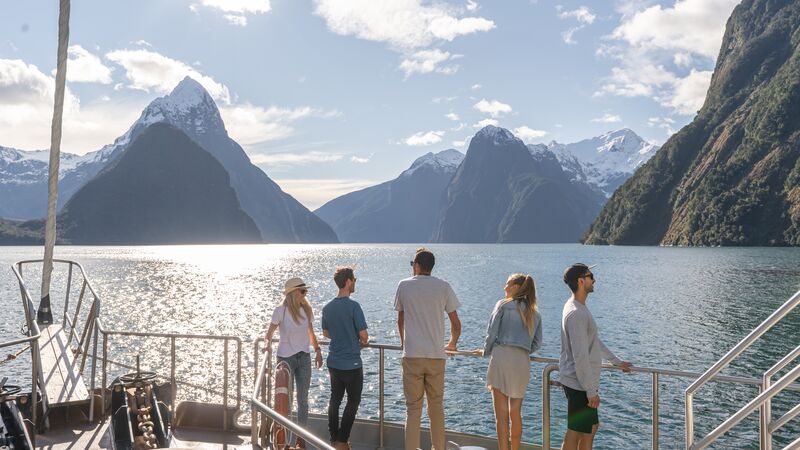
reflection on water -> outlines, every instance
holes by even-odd
[[[431,245],[438,259],[434,274],[450,281],[463,304],[461,349],[481,347],[488,316],[510,272],[530,273],[537,280],[544,331],[543,356],[558,356],[560,311],[569,292],[561,280],[564,267],[575,261],[596,264],[597,285],[589,303],[607,344],[620,356],[643,366],[702,371],[715,361],[800,287],[800,249],[705,249],[625,247],[587,247],[576,245]],[[353,297],[362,304],[375,342],[398,343],[393,302],[397,281],[409,275],[408,261],[416,247],[409,245],[259,245],[251,246],[60,247],[56,256],[81,261],[103,302],[102,318],[106,328],[237,335],[246,343],[243,352],[243,394],[249,397],[253,375],[252,339],[263,335],[269,315],[281,298],[282,281],[291,276],[302,276],[310,286],[309,296],[316,311],[338,292],[331,279],[335,265],[355,264],[360,284]],[[604,373],[602,383],[601,431],[596,448],[648,448],[650,440],[650,376]],[[494,434],[490,397],[485,388],[486,361],[478,358],[456,358],[448,360],[446,402],[448,427],[473,433]],[[800,311],[795,312],[725,372],[756,377],[800,342]],[[41,257],[39,248],[0,247],[0,306],[0,340],[16,337],[23,321],[18,288],[8,267],[16,260]],[[178,368],[181,379],[222,389],[222,368],[223,343],[195,343],[178,341]],[[753,388],[711,383],[701,391],[695,405],[699,415],[716,419],[697,425],[698,433],[707,432],[756,393]],[[683,392],[689,380],[661,377],[661,448],[680,448],[683,441]],[[167,374],[169,342],[115,337],[110,343],[113,359],[130,364],[139,353],[144,366]],[[541,440],[541,365],[536,365],[523,409],[525,441]],[[386,419],[402,421],[404,412],[399,354],[387,352]],[[365,391],[360,415],[377,418],[377,353],[365,350]],[[757,448],[755,416],[735,429],[717,448]],[[311,410],[322,413],[327,403],[327,379],[325,371],[313,371]],[[562,392],[553,389],[553,438],[558,443],[565,427],[565,404]],[[800,401],[800,394],[788,393],[777,402],[775,417]],[[0,366],[0,372],[24,377],[24,359]],[[221,399],[218,395],[183,389],[179,397]],[[800,434],[800,427],[794,424],[778,435],[777,442],[788,443],[787,436]],[[28,271],[25,278],[39,280],[36,271]],[[38,298],[38,281],[28,286]],[[55,278],[63,293],[63,273]]]

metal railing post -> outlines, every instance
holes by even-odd
[[[176,370],[176,339],[174,336],[170,338],[170,350],[171,366],[170,371],[171,393],[171,398],[170,407],[171,415],[174,421],[174,416],[176,408],[175,404],[177,391]]]
[[[62,324],[66,324],[67,319],[69,302],[71,288],[71,284],[73,271],[73,269],[71,262],[68,266],[68,276],[66,289],[65,302],[63,309],[63,315]]]
[[[229,375],[228,364],[228,339],[224,339],[224,368],[223,391],[223,430],[228,432],[228,379]]]
[[[237,396],[236,407],[237,411],[241,410],[241,402],[242,380],[242,342],[240,338],[236,338],[237,348]]]
[[[95,318],[95,322],[93,336],[93,355],[91,368],[90,387],[90,402],[89,421],[94,423],[94,406],[96,398],[95,387],[96,389],[96,368],[98,341],[98,332],[99,334],[97,323],[99,319]]]
[[[103,332],[103,354],[102,365],[101,388],[101,409],[105,414],[106,396],[107,385],[108,345],[108,336]]]
[[[383,346],[379,350],[379,449],[384,449],[385,429],[385,416],[384,393],[385,386],[384,385],[384,379],[385,363],[384,358],[385,354]]]
[[[659,388],[660,390],[659,381],[659,374],[653,371],[652,376],[652,450],[658,450],[659,446]]]
[[[543,369],[542,376],[542,450],[551,450],[550,410],[550,376],[553,371],[558,369],[558,366],[554,364],[549,364]]]

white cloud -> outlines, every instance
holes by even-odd
[[[429,46],[441,40],[451,41],[458,36],[488,31],[496,27],[493,21],[478,17],[457,18],[449,8],[436,5],[426,6],[419,0],[386,0],[382,1],[366,0],[339,1],[335,0],[316,0],[314,13],[324,19],[329,30],[339,35],[353,35],[361,39],[386,43],[395,50],[410,50]]]
[[[569,28],[569,29],[561,33],[562,39],[565,43],[569,45],[574,45],[578,43],[573,38],[573,34],[585,27],[583,26],[579,26],[577,27]]]
[[[448,96],[445,96],[441,97],[436,97],[431,100],[432,102],[437,104],[444,103],[446,103],[451,102],[459,98],[456,96],[452,96],[446,97]]]
[[[478,90],[483,86],[480,84],[474,84],[471,86],[471,90]]]
[[[404,54],[400,67],[407,77],[416,73],[424,74],[432,72],[450,74],[458,70],[457,66],[436,67],[440,63],[456,57],[444,51],[431,47],[443,42],[450,42],[460,36],[489,31],[496,27],[493,21],[480,17],[459,17],[458,9],[437,3],[423,5],[422,0],[351,0],[347,1],[333,0],[315,0],[315,14],[323,18],[329,30],[334,33],[387,44],[391,50]],[[468,2],[467,9],[472,11]]]
[[[152,48],[152,46],[148,41],[144,40],[136,40],[138,41],[133,41],[132,44],[149,47]]]
[[[452,65],[440,66],[441,63],[459,58],[463,55],[453,54],[437,49],[423,50],[414,53],[405,58],[400,64],[400,68],[405,74],[406,78],[416,73],[424,74],[434,72],[440,73],[448,75],[453,74],[458,71],[458,65]]]
[[[99,57],[91,53],[79,45],[73,45],[68,48],[67,80],[70,82],[79,82],[109,84],[111,83],[111,70],[102,63]],[[55,69],[51,73],[55,77]]]
[[[419,132],[407,138],[403,141],[406,145],[413,146],[426,146],[438,143],[442,141],[442,136],[446,133],[443,131],[430,131],[426,132]]]
[[[702,107],[712,76],[712,71],[697,71],[693,69],[688,76],[679,79],[675,81],[673,94],[664,102],[682,115],[693,115]]]
[[[453,141],[452,144],[454,147],[460,149],[460,148],[464,148],[466,144],[466,142],[465,140],[462,140],[458,141]]]
[[[481,112],[489,114],[491,117],[496,118],[503,114],[509,113],[512,111],[512,107],[509,105],[496,100],[489,100],[483,99],[473,105],[473,108]]]
[[[353,155],[350,157],[350,161],[354,163],[363,164],[367,163],[371,160],[374,155],[374,153],[366,157],[360,157]]]
[[[459,118],[458,114],[451,112],[445,115],[446,118],[453,121],[458,121],[459,119]]]
[[[473,12],[479,9],[479,5],[474,1],[472,0],[468,0],[467,3],[466,8],[468,11]]]
[[[498,126],[499,125],[499,121],[495,119],[493,119],[488,118],[480,121],[474,124],[473,123],[473,128],[479,129],[490,125],[494,126]]]
[[[679,52],[674,54],[673,58],[673,62],[676,66],[683,67],[687,67],[691,66],[694,62],[692,55],[688,52],[684,53]]]
[[[281,167],[312,164],[317,163],[335,162],[343,159],[344,155],[336,153],[330,153],[315,151],[301,153],[290,152],[272,153],[253,153],[249,155],[252,162],[257,165],[261,165],[271,167]]]
[[[564,10],[561,5],[557,5],[556,7],[559,19],[574,19],[578,21],[580,25],[572,27],[561,33],[562,38],[565,43],[569,45],[577,44],[573,37],[576,32],[581,30],[595,21],[596,17],[587,6],[582,6],[573,10]]]
[[[674,50],[693,53],[715,59],[719,51],[727,19],[740,0],[677,0],[673,7],[664,8],[660,5],[654,5],[624,18],[623,22],[612,32],[612,37],[622,40],[631,45],[646,48]]]
[[[592,24],[596,18],[596,15],[592,13],[590,9],[586,6],[582,6],[574,10],[565,11],[559,5],[557,8],[559,12],[558,16],[562,19],[573,18],[579,22],[585,24]]]
[[[237,13],[241,14],[246,13],[268,13],[271,9],[271,4],[270,0],[201,0],[202,5],[230,13]]]
[[[547,131],[532,129],[526,126],[521,126],[513,130],[514,135],[515,135],[524,141],[529,141],[535,139],[540,138],[546,135]]]
[[[609,113],[605,113],[602,117],[591,119],[591,122],[600,123],[618,123],[622,121],[621,117],[618,115],[613,115]]]
[[[126,72],[126,77],[130,83],[127,87],[148,92],[168,93],[186,76],[190,76],[201,84],[214,99],[225,104],[231,104],[231,95],[227,86],[217,82],[211,77],[204,75],[185,63],[148,50],[125,50],[112,51],[106,54],[107,58],[123,67]]]
[[[597,55],[617,59],[619,63],[605,80],[603,86],[594,94],[599,95],[605,94],[631,97],[648,97],[678,114],[691,115],[702,105],[710,80],[709,63],[715,59],[719,51],[727,19],[739,0],[674,0],[671,6],[653,5],[650,1],[630,0],[618,3],[617,8],[623,15],[620,23],[607,38],[610,43],[598,49]]]
[[[248,22],[247,15],[266,14],[271,10],[271,4],[270,0],[201,0],[202,7],[203,6],[223,12],[223,17],[229,24],[245,27]],[[198,13],[199,4],[191,4],[189,7],[192,12]]]
[[[665,135],[670,136],[675,133],[676,130],[674,128],[675,120],[669,117],[650,117],[647,122],[649,127],[657,127],[665,130]]]
[[[237,14],[224,14],[223,17],[230,24],[243,27],[247,25],[247,17],[243,15]]]
[[[35,66],[20,60],[0,59],[0,135],[3,141],[2,145],[25,149],[47,149],[50,145],[50,130],[53,107],[55,82],[54,78],[43,73]],[[62,141],[61,146],[62,150],[81,154],[98,149],[123,133],[138,116],[143,105],[103,101],[83,105],[67,86],[65,94]]]
[[[465,123],[461,122],[456,126],[450,129],[450,131],[452,131],[456,132],[461,130],[465,128],[468,125]]]
[[[363,189],[378,183],[377,181],[358,179],[275,179],[281,189],[290,194],[308,208],[312,210],[316,209],[324,204],[328,201],[351,192]]]
[[[291,109],[274,106],[267,108],[244,103],[220,108],[220,112],[226,125],[226,128],[233,139],[244,146],[250,146],[262,143],[286,138],[293,134],[295,130],[292,124],[299,120],[307,118],[333,118],[342,115],[337,111],[327,111],[306,106]]]

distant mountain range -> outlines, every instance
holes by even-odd
[[[430,238],[441,208],[442,195],[459,165],[465,156],[456,150],[450,149],[435,154],[429,153],[419,158],[396,179],[344,195],[328,202],[314,212],[332,226],[342,242],[427,242]]]
[[[728,21],[721,48],[704,104],[692,122],[668,139],[660,150],[614,193],[584,237],[585,242],[591,244],[721,246],[753,246],[800,245],[800,38],[800,2],[787,0],[744,0],[734,10]]]
[[[228,173],[231,186],[243,211],[250,216],[258,228],[263,242],[339,242],[334,231],[324,222],[289,195],[284,192],[260,169],[251,163],[242,148],[229,137],[215,103],[203,87],[188,76],[179,83],[169,95],[156,99],[147,106],[139,118],[124,135],[97,151],[81,156],[62,154],[59,178],[59,207],[63,207],[75,193],[104,168],[125,152],[133,141],[149,126],[155,123],[166,123],[181,131],[214,157]],[[36,219],[44,216],[47,194],[47,151],[29,152],[0,147],[0,216],[9,219]]]
[[[426,154],[418,159],[396,179],[335,198],[314,212],[329,223],[344,242],[576,242],[610,194],[658,149],[627,128],[571,144],[550,143],[525,146],[507,130],[491,126],[483,129],[473,138],[466,156],[455,150]],[[525,219],[522,206],[533,209],[547,208],[534,219]]]

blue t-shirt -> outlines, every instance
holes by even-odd
[[[337,297],[324,306],[322,312],[322,330],[328,330],[330,338],[329,353],[327,359],[328,368],[343,370],[350,370],[362,367],[361,353],[361,347],[358,336],[359,332],[368,329],[360,304],[348,297]]]

